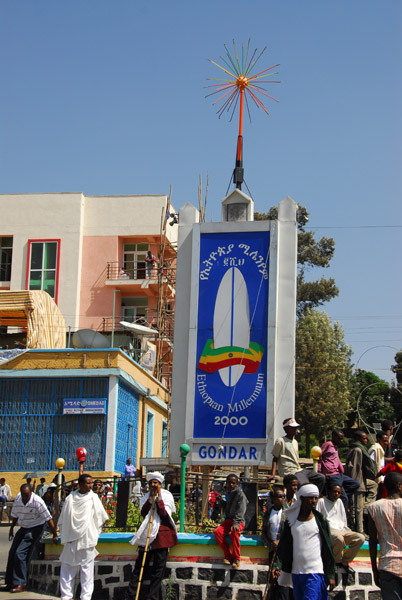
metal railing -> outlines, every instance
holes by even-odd
[[[204,478],[201,473],[188,473],[186,477],[184,527],[187,532],[212,532],[220,521],[224,518],[226,492],[225,488],[226,476],[220,475],[209,478],[208,483],[206,497],[203,496]],[[267,499],[268,484],[263,481],[250,481],[239,482],[248,498],[249,505],[246,520],[246,530],[254,533],[261,529],[262,517]],[[149,491],[145,478],[130,478],[130,482],[127,515],[130,511],[130,506],[139,504],[140,498]],[[164,487],[172,493],[176,506],[176,511],[172,516],[177,524],[179,520],[180,498],[180,483],[176,479],[167,484],[166,480]],[[119,512],[119,497],[109,491],[109,495],[105,502],[110,501],[109,510]],[[105,523],[104,530],[117,528],[113,518],[112,525]],[[133,528],[128,524],[124,529],[129,531]],[[124,481],[124,476],[118,481]],[[118,488],[116,483],[114,489]]]
[[[143,262],[134,263],[133,261],[115,261],[107,263],[106,274],[106,279],[110,281],[120,281],[131,280],[135,281],[147,279],[157,279],[160,277],[167,281],[170,285],[175,285],[175,268],[173,268],[167,263],[160,264],[156,263],[150,264]]]
[[[122,476],[115,476],[111,478],[103,477],[93,478],[93,492],[97,493],[109,516],[109,521],[104,524],[103,530],[107,531],[111,529],[122,528],[126,531],[134,531],[142,520],[139,510],[140,499],[148,490],[148,485],[145,478],[132,477],[128,479]],[[186,532],[213,532],[218,523],[224,518],[224,511],[226,491],[225,486],[226,476],[210,477],[208,481],[207,496],[203,498],[203,475],[196,473],[188,473],[186,477],[185,504],[185,515],[184,526]],[[265,492],[268,488],[267,483],[260,481],[243,481],[238,485],[242,485],[249,502],[248,513],[246,517],[246,529],[250,532],[257,533],[261,530],[262,517],[267,499]],[[53,497],[45,498],[56,524],[66,498],[71,492],[78,488],[78,474],[74,480],[65,481],[59,486],[51,488]],[[165,482],[164,487],[170,490],[175,500],[176,511],[172,516],[177,524],[179,520],[180,492],[180,484],[176,480],[169,483]],[[119,483],[126,481],[125,497]],[[118,524],[119,519],[125,523],[130,513],[131,517],[125,525]],[[132,516],[134,511],[138,523],[133,523]],[[85,468],[85,472],[91,472]]]

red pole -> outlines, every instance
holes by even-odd
[[[239,129],[238,140],[237,157],[237,161],[241,161],[242,159],[242,139],[243,117],[243,110],[244,92],[244,88],[240,88],[240,100],[239,121]]]

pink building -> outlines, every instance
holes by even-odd
[[[122,346],[131,352],[139,349],[140,342],[133,333],[123,327],[120,322],[135,322],[150,327],[163,327],[164,345],[169,342],[172,325],[168,319],[174,308],[174,280],[177,234],[177,224],[169,225],[167,221],[174,208],[170,206],[166,195],[86,196],[82,193],[58,193],[54,194],[22,194],[0,195],[0,290],[41,289],[47,291],[55,300],[63,314],[70,333],[87,328],[107,335],[114,347]]]

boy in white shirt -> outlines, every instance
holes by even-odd
[[[348,528],[346,514],[344,506],[340,499],[342,491],[340,485],[332,484],[328,492],[328,497],[323,497],[318,500],[316,510],[328,519],[334,549],[335,561],[337,566],[341,567],[347,572],[354,572],[349,564],[355,557],[358,551],[365,540],[365,536]]]

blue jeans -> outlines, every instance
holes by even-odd
[[[349,502],[349,496],[351,496],[358,490],[360,486],[359,482],[346,475],[339,473],[339,474],[328,476],[326,477],[327,487],[327,491],[332,485],[336,484],[341,487],[341,499],[344,505],[346,511],[347,511]]]
[[[379,573],[381,593],[383,600],[402,600],[402,578],[395,575],[388,571],[380,570]]]
[[[323,574],[311,573],[309,574],[292,574],[294,600],[328,600],[328,595],[327,588]]]
[[[0,501],[3,505],[4,510],[7,506],[7,497],[3,495],[0,495]]]
[[[29,528],[20,528],[16,534],[9,552],[5,578],[6,586],[27,585],[27,570],[29,559],[35,543],[43,532],[44,524]]]

